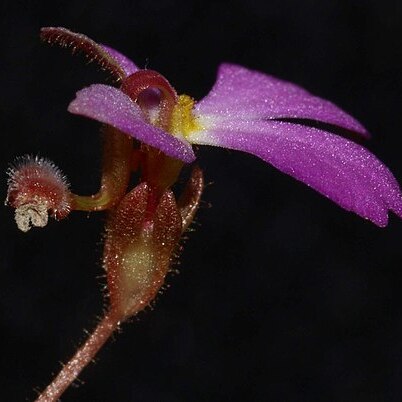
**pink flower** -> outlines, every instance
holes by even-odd
[[[123,88],[133,75],[150,70],[141,70],[130,60],[112,48],[96,44],[87,37],[64,30],[64,44],[75,46],[79,40],[81,46],[86,40],[94,53],[105,52],[104,60],[100,61],[122,81],[121,88],[100,84],[92,85],[79,91],[67,109],[72,113],[83,115],[114,127],[142,142],[158,149],[167,155],[187,163],[194,161],[193,144],[214,146],[248,152],[262,159],[283,172],[305,183],[347,210],[352,211],[380,226],[387,226],[389,210],[402,217],[402,199],[399,186],[389,169],[363,146],[326,130],[327,127],[336,127],[348,130],[364,137],[368,137],[368,133],[358,121],[330,102],[319,98],[295,85],[247,68],[231,64],[223,64],[219,68],[216,82],[208,95],[197,103],[185,95],[173,100],[176,109],[172,114],[173,124],[162,126],[156,120],[159,91],[148,89],[134,99]],[[52,30],[60,32],[60,28],[46,28],[42,30],[42,37],[55,41]],[[324,123],[313,128],[309,122]],[[71,43],[65,38],[68,33]]]
[[[96,43],[87,37],[62,28],[44,28],[41,32],[42,39],[81,51],[111,73],[120,87],[96,84],[80,90],[67,109],[72,113],[85,116],[105,124],[104,130],[102,174],[99,192],[89,197],[72,193],[66,179],[54,164],[42,158],[23,158],[9,170],[9,185],[7,203],[16,209],[15,216],[18,227],[25,232],[32,226],[45,227],[49,214],[56,219],[63,219],[72,211],[108,211],[105,228],[103,261],[107,282],[108,309],[92,334],[38,398],[38,402],[55,402],[119,326],[151,304],[160,290],[171,265],[180,249],[180,239],[191,223],[199,205],[204,185],[202,170],[195,166],[181,194],[178,198],[172,190],[184,164],[195,161],[192,145],[209,145],[251,153],[315,189],[341,206],[381,226],[387,225],[389,210],[402,217],[402,196],[397,182],[387,167],[361,145],[333,133],[336,129],[365,138],[369,135],[360,123],[333,104],[312,95],[300,87],[237,65],[225,64],[219,68],[217,81],[208,95],[197,103],[187,95],[179,95],[165,78],[155,71],[139,69],[133,62],[113,49]],[[131,189],[133,175],[140,182]]]

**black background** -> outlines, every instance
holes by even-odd
[[[68,390],[62,401],[400,401],[402,397],[402,222],[393,215],[385,230],[341,209],[302,184],[278,172],[253,156],[211,148],[202,148],[196,151],[208,183],[197,220],[181,255],[180,274],[168,277],[169,288],[158,300],[154,309],[141,314],[104,348],[97,362],[79,376],[86,386]],[[0,98],[1,140],[0,171],[19,154],[38,153],[55,161],[70,179],[74,192],[95,193],[99,178],[99,124],[68,114],[66,108],[78,89],[107,77],[93,65],[85,66],[83,59],[40,43],[38,33],[40,26],[65,26],[121,50],[141,67],[147,66],[164,74],[177,90],[201,99],[214,83],[217,65],[223,61],[235,62],[292,81],[337,104],[364,123],[374,137],[368,145],[402,182],[402,97],[401,2],[391,1],[269,1],[263,2],[97,1],[67,1],[51,2],[1,2],[1,94]],[[1,230],[0,289],[1,370],[0,397],[1,401],[29,401],[35,398],[34,386],[42,389],[84,338],[83,328],[92,329],[103,309],[101,257],[101,237],[104,215],[75,213],[65,221],[23,234],[14,226],[12,209],[0,209]],[[0,191],[3,200],[6,193],[6,175],[2,175]]]

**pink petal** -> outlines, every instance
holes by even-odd
[[[127,77],[140,69],[128,58],[116,50],[106,45],[101,44],[101,47],[118,63],[125,73]]]
[[[192,162],[195,158],[191,145],[186,141],[182,141],[176,137],[144,121],[144,117],[140,108],[136,103],[132,102],[130,98],[118,89],[110,86],[100,84],[96,84],[85,88],[77,92],[76,97],[69,105],[68,110],[72,113],[82,115],[110,125],[118,129],[142,142],[158,149],[173,158],[179,159],[187,163]]]
[[[263,120],[285,118],[296,118],[313,120],[338,126],[358,133],[364,136],[369,136],[365,128],[356,120],[330,102],[314,96],[298,86],[271,76],[236,65],[228,64],[222,64],[219,69],[216,82],[209,94],[196,105],[197,114],[211,116],[222,119],[241,120]]]
[[[372,221],[379,226],[387,226],[389,209],[402,218],[402,195],[398,184],[389,169],[364,147],[338,136],[313,128],[291,123],[272,121],[250,122],[245,121],[241,122],[235,120],[216,123],[209,122],[209,128],[203,131],[195,132],[188,138],[190,142],[197,144],[218,146],[247,152],[257,156],[284,172],[312,187],[344,208]]]

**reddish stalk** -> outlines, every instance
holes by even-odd
[[[60,372],[41,394],[37,399],[36,402],[56,402],[64,392],[77,378],[80,373],[90,362],[94,360],[96,354],[112,334],[118,327],[119,321],[117,315],[109,312],[104,317],[99,323],[94,331],[89,337],[84,344],[75,354],[66,365],[64,365]]]
[[[126,192],[130,177],[131,171],[132,158],[133,148],[132,150],[133,139],[111,126],[105,126],[103,132],[104,136],[101,186],[99,192],[90,196],[82,196],[71,193],[72,201],[71,210],[92,211],[99,211],[109,209],[117,205]]]
[[[40,38],[51,45],[56,44],[65,48],[71,48],[73,52],[83,52],[90,62],[94,61],[104,69],[109,72],[116,81],[121,81],[126,77],[126,73],[119,63],[110,55],[104,47],[86,36],[85,35],[73,32],[65,28],[59,27],[46,27],[41,29]]]

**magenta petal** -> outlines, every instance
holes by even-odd
[[[70,104],[68,108],[69,112],[85,116],[110,125],[118,129],[142,142],[158,149],[173,158],[179,159],[187,163],[192,162],[195,158],[191,145],[186,141],[182,141],[176,137],[144,121],[144,117],[140,108],[136,103],[132,102],[130,98],[118,89],[110,86],[100,84],[96,84],[85,88],[77,92],[76,97]]]
[[[402,197],[399,186],[392,174],[387,167],[365,148],[355,143],[338,136],[315,129],[296,124],[272,121],[260,122],[246,122],[230,121],[214,125],[208,130],[193,133],[188,139],[193,143],[198,144],[219,146],[251,153],[259,157],[284,172],[312,187],[344,208],[372,221],[379,226],[386,226],[388,219],[388,209],[402,217]]]
[[[314,120],[338,126],[356,132],[368,138],[367,130],[356,120],[330,102],[314,96],[298,86],[259,72],[247,69],[238,65],[224,64],[219,68],[216,82],[209,94],[196,105],[196,110],[199,115],[212,116],[222,119],[243,120],[262,120],[284,118],[297,118]]]
[[[106,45],[101,44],[103,45],[99,45],[112,57],[113,57],[123,70],[125,73],[127,77],[140,69],[128,58],[116,50]]]

